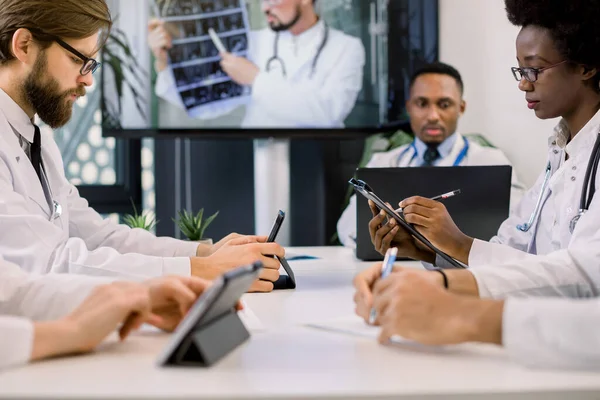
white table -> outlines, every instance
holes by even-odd
[[[168,340],[168,335],[148,332],[137,334],[123,344],[108,342],[95,354],[43,362],[0,374],[0,398],[26,398],[215,399],[366,399],[481,399],[600,399],[600,373],[530,370],[513,363],[499,347],[472,344],[429,350],[395,346],[382,346],[369,339],[317,330],[301,325],[306,322],[349,315],[353,312],[351,280],[355,273],[368,264],[357,262],[350,251],[339,248],[316,248],[312,249],[289,249],[294,252],[322,256],[323,260],[291,262],[298,279],[298,290],[246,295],[244,299],[267,329],[261,332],[254,332],[252,338],[211,369],[158,368],[155,364],[156,356]]]

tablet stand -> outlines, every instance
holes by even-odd
[[[289,265],[286,259],[284,258],[278,258],[287,275],[281,275],[278,280],[274,284],[274,290],[291,289],[296,289],[296,281],[295,276],[293,271]]]
[[[248,339],[250,335],[235,311],[232,311],[212,321],[197,328],[180,344],[180,348],[176,350],[176,356],[168,361],[166,365],[179,366],[194,366],[207,367],[213,365],[232,351]]]

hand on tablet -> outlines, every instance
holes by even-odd
[[[235,239],[242,238],[247,238],[249,242],[258,243],[262,243],[266,242],[266,237],[262,236],[241,235],[237,233],[231,233],[216,243],[212,245],[204,244],[199,244],[197,250],[196,257],[204,257],[212,255],[222,247],[228,242]]]
[[[91,351],[109,335],[117,329],[122,340],[144,323],[148,323],[165,330],[173,330],[182,319],[195,301],[211,283],[198,278],[184,277],[165,277],[147,281],[143,283],[125,282],[117,282],[96,287],[90,294],[71,314],[57,321],[36,323],[32,356],[33,360],[59,355],[86,352]]]
[[[466,235],[457,227],[443,203],[418,196],[406,199],[399,204],[402,208],[406,221],[414,225],[417,230],[424,236],[435,246],[452,257],[468,265],[468,259],[471,247],[474,239]]]
[[[376,205],[370,200],[369,205],[373,214],[373,218],[369,223],[369,229],[371,240],[375,248],[380,254],[384,255],[390,247],[394,247],[398,248],[398,257],[407,257],[412,259],[433,262],[435,259],[435,254],[416,240],[392,218],[388,218],[384,211],[378,209]]]
[[[149,290],[151,309],[152,313],[161,318],[154,321],[153,325],[166,331],[173,331],[185,316],[196,300],[211,284],[211,282],[197,277],[165,277],[146,281],[145,284]]]
[[[207,257],[199,258],[192,258],[192,275],[211,280],[216,278],[227,271],[240,266],[251,264],[257,261],[261,261],[264,267],[259,274],[262,281],[255,282],[249,291],[254,291],[267,292],[273,290],[273,284],[279,277],[280,262],[271,256],[285,257],[285,249],[276,243],[264,243],[265,237],[238,237],[227,242],[213,254]]]

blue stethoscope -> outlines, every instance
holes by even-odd
[[[400,162],[412,149],[413,153],[408,165],[410,165],[417,156],[418,152],[414,141],[413,141],[410,146],[406,149],[398,156],[396,165],[400,165]],[[464,160],[468,153],[469,149],[469,143],[467,139],[463,136],[464,145],[453,164],[453,166],[459,166]]]
[[[283,76],[287,78],[287,74],[284,62],[278,55],[279,31],[276,35],[274,43],[274,53],[272,57],[267,61],[266,67],[266,71],[270,73],[273,63],[277,63],[280,65]],[[311,67],[311,72],[308,78],[312,79],[315,73],[317,63],[320,57],[322,52],[328,41],[329,35],[329,27],[325,22],[324,27],[324,35],[321,43],[313,60]]]
[[[570,233],[573,233],[580,218],[588,211],[594,196],[596,188],[595,189],[596,174],[600,160],[600,132],[599,132],[589,160],[584,180],[580,201],[579,212],[571,219],[569,227]],[[528,221],[523,224],[517,225],[517,230],[524,232],[528,232],[539,217],[545,197],[545,193],[549,184],[550,179],[552,176],[551,163],[549,162],[547,166],[544,181],[534,209]]]

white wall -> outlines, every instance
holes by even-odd
[[[466,86],[465,96],[467,103],[467,110],[460,123],[459,130],[466,133],[476,132],[484,134],[490,141],[503,150],[513,164],[520,178],[526,185],[531,186],[544,168],[547,148],[547,140],[558,120],[543,121],[536,118],[534,113],[527,108],[524,95],[517,87],[518,83],[513,77],[510,68],[517,65],[516,58],[515,41],[519,28],[512,26],[508,20],[504,8],[504,0],[440,0],[440,60],[454,66],[460,71]]]

